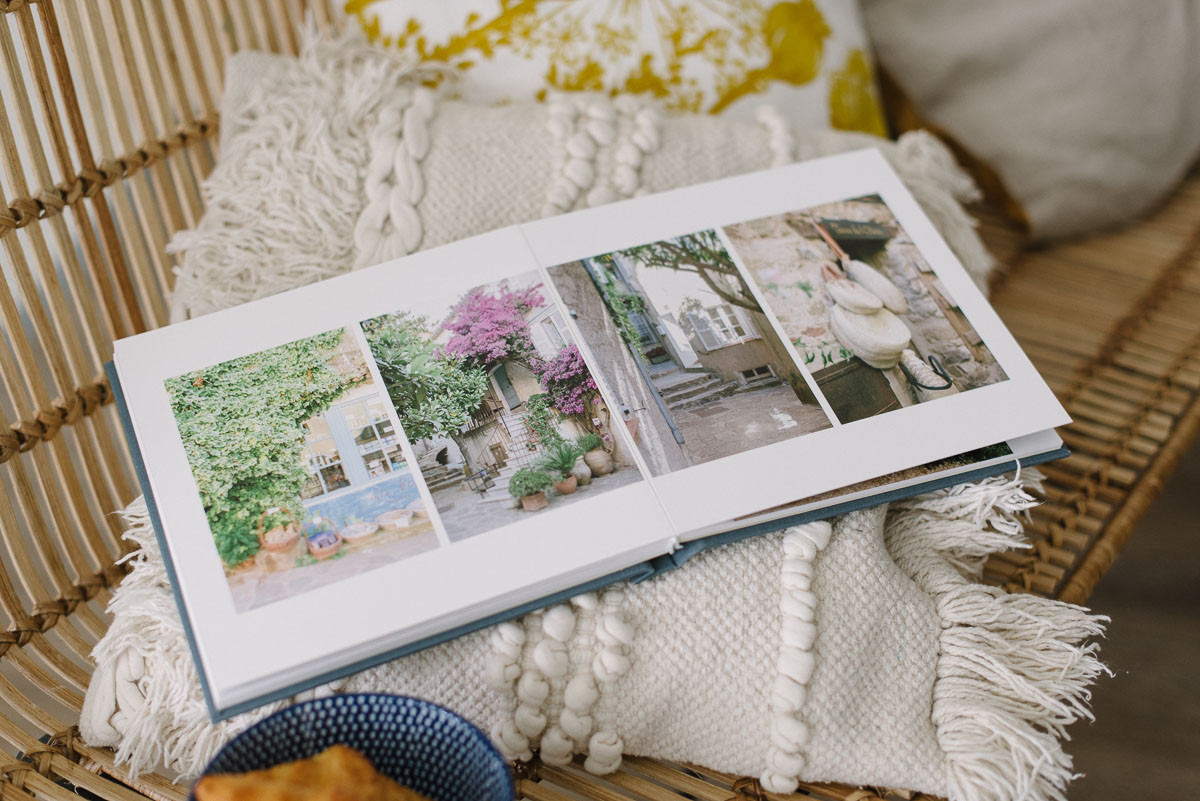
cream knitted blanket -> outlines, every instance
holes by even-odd
[[[675,573],[636,587],[615,587],[357,674],[321,691],[381,690],[414,694],[446,704],[480,724],[510,758],[564,763],[580,752],[596,774],[614,771],[623,752],[686,761],[758,777],[770,791],[788,792],[801,780],[903,786],[960,799],[1061,799],[1072,770],[1060,743],[1066,724],[1087,716],[1087,686],[1102,668],[1088,639],[1101,633],[1101,622],[1081,608],[975,584],[986,554],[1022,545],[1018,515],[1032,503],[1021,482],[996,479],[761,537],[703,554]],[[845,134],[794,130],[767,108],[755,125],[696,117],[664,117],[640,100],[572,97],[542,107],[485,109],[437,101],[386,55],[349,41],[311,43],[299,60],[247,54],[232,59],[222,117],[221,162],[206,185],[208,211],[198,228],[175,241],[185,256],[173,308],[177,317],[199,314],[496,227],[574,208],[869,144],[880,146],[973,275],[982,281],[991,263],[958,203],[975,191],[933,138],[917,134],[892,144]],[[131,573],[114,593],[112,627],[93,653],[97,664],[80,728],[89,743],[111,746],[137,772],[163,765],[193,777],[226,739],[281,705],[275,704],[218,724],[209,721],[145,506],[140,502],[127,509],[128,537],[138,546]]]

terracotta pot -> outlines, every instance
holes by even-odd
[[[606,451],[601,448],[597,448],[585,453],[583,458],[592,472],[593,476],[600,476],[608,474],[612,472],[614,468],[612,457]]]
[[[574,493],[577,488],[577,479],[573,474],[569,474],[565,480],[555,482],[553,486],[561,495],[569,495]]]
[[[570,473],[576,478],[578,486],[585,486],[591,483],[592,477],[591,470],[587,465],[582,454],[577,459]]]
[[[521,507],[526,511],[538,511],[548,506],[548,501],[545,491],[532,495],[520,497]]]
[[[354,543],[364,541],[368,539],[378,531],[379,527],[379,523],[369,522],[362,522],[348,525],[341,530],[341,535],[347,542]]]
[[[624,421],[631,438],[636,441],[639,424],[639,420],[636,418],[628,418]]]
[[[413,516],[413,510],[407,509],[396,509],[382,514],[377,517],[375,521],[380,527],[390,530],[399,530],[408,527],[411,523]]]

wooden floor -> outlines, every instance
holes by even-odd
[[[1086,775],[1072,786],[1069,796],[1072,801],[1194,798],[1200,783],[1200,491],[1200,447],[1191,449],[1088,602],[1096,611],[1113,617],[1101,655],[1117,675],[1099,682],[1093,698],[1096,723],[1075,726],[1068,749],[1075,755],[1076,769]]]

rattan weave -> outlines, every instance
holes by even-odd
[[[195,224],[202,211],[200,181],[214,164],[222,63],[237,48],[295,51],[301,19],[327,28],[336,17],[324,0],[0,0],[0,236],[3,276],[0,286],[0,605],[5,630],[0,633],[0,798],[74,799],[77,787],[104,799],[185,798],[187,790],[156,774],[126,783],[110,752],[81,744],[73,728],[90,674],[89,650],[105,630],[108,588],[121,580],[119,522],[111,513],[136,496],[135,480],[101,369],[115,338],[165,323],[174,262],[164,246],[175,231]],[[1005,586],[1080,601],[1086,599],[1200,425],[1200,177],[1193,176],[1164,208],[1135,227],[1046,250],[1026,250],[1014,229],[985,222],[985,235],[1008,266],[994,289],[997,307],[1077,421],[1062,432],[1075,455],[1046,467],[1045,503],[1033,516],[1034,551],[997,557],[988,564],[987,579]],[[650,799],[720,801],[734,795],[764,797],[756,784],[696,768],[630,758],[619,773],[601,780],[574,768],[533,767],[524,772],[519,789],[534,801]],[[802,787],[802,793],[829,799],[867,799],[886,791],[823,785]]]

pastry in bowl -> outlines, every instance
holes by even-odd
[[[357,751],[344,745],[335,745],[308,759],[280,764],[268,769],[243,773],[213,774],[202,777],[196,785],[194,794],[197,801],[429,801],[424,796],[379,773],[367,758]]]

